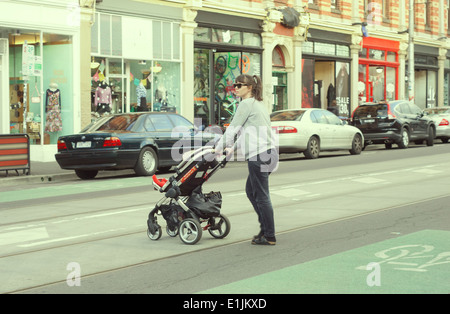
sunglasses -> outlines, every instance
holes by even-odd
[[[232,85],[235,86],[233,87],[239,89],[243,86],[249,86],[249,84],[237,83]]]

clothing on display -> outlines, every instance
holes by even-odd
[[[136,89],[137,99],[137,111],[148,111],[146,98],[147,94],[147,90],[143,85],[142,83],[138,85]]]
[[[112,96],[112,91],[109,85],[104,82],[102,82],[97,88],[95,92],[95,107],[97,112],[110,112],[111,110]]]
[[[56,84],[51,84],[49,89],[47,89],[46,94],[46,119],[45,132],[57,132],[62,131],[61,105],[61,94],[59,89],[58,89]]]

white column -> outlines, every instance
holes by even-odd
[[[437,102],[436,106],[440,106],[438,107],[444,106],[444,95],[445,73],[445,63],[447,51],[447,49],[443,48],[439,48],[438,66],[439,66],[438,72],[437,93]]]
[[[93,18],[93,10],[90,8],[86,8],[82,7],[80,11],[80,82],[80,105],[81,117],[75,117],[81,123],[80,126],[82,128],[91,122],[91,70],[90,66],[91,62],[91,29]]]
[[[181,110],[180,114],[192,122],[194,122],[194,31],[197,26],[195,19],[198,7],[193,7],[191,2],[190,5],[183,9],[183,21],[181,24],[182,48],[182,53],[181,82],[182,86],[181,105]]]

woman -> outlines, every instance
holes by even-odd
[[[262,84],[261,79],[257,76],[241,75],[236,78],[234,86],[236,95],[242,99],[229,126],[221,139],[216,146],[216,151],[222,151],[224,147],[226,153],[229,159],[234,149],[234,136],[238,136],[237,142],[247,161],[249,173],[246,184],[246,193],[257,214],[260,225],[260,232],[252,239],[252,244],[259,245],[276,245],[273,208],[270,200],[269,187],[269,174],[275,170],[278,164],[278,154],[275,147],[275,141],[272,136],[270,117],[265,105],[262,101]]]

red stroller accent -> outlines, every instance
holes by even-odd
[[[161,213],[167,224],[166,231],[170,237],[175,237],[178,235],[183,243],[188,244],[195,244],[201,239],[203,230],[208,230],[211,235],[215,238],[223,238],[227,236],[231,227],[228,218],[224,215],[220,213],[222,198],[220,192],[211,192],[207,194],[202,194],[202,184],[208,180],[219,168],[223,168],[227,162],[226,156],[218,157],[215,153],[214,148],[205,146],[185,154],[182,161],[175,169],[176,173],[168,179],[159,179],[153,176],[153,187],[165,195],[156,205],[154,209],[149,213],[147,223],[147,235],[152,240],[159,240],[162,234],[161,226],[157,222],[156,214]],[[206,226],[202,227],[201,223],[206,223]]]

